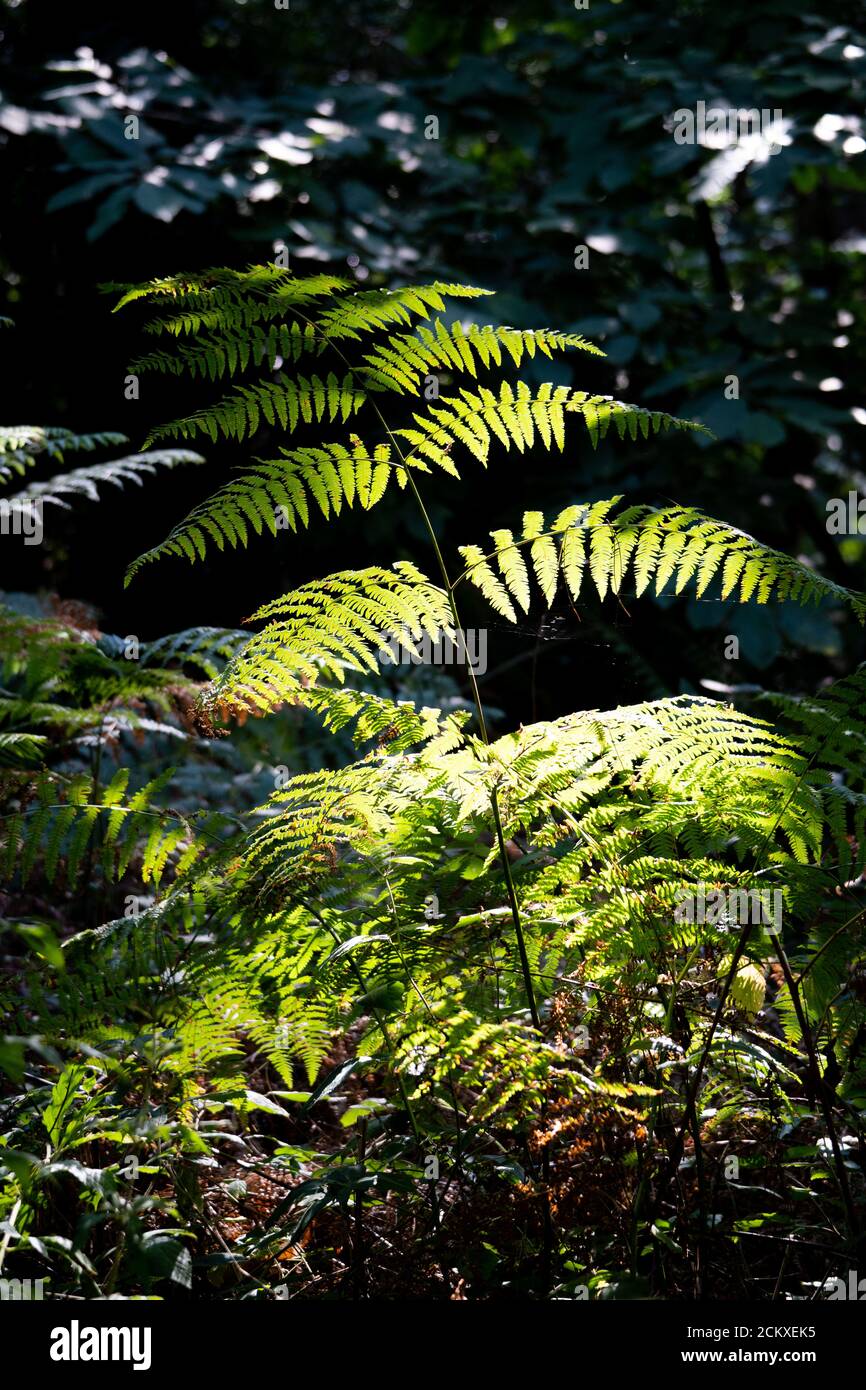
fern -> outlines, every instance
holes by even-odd
[[[538,353],[550,359],[555,351],[576,348],[601,356],[605,354],[581,335],[521,330],[504,327],[470,325],[466,332],[457,321],[450,330],[437,318],[430,329],[420,325],[417,333],[389,337],[387,344],[364,356],[364,362],[370,370],[371,379],[383,388],[417,394],[421,378],[436,370],[443,368],[476,377],[479,367],[502,366],[504,351],[518,368],[526,355],[530,360]]]
[[[12,767],[21,766],[37,766],[42,760],[42,754],[47,741],[47,736],[23,731],[0,731],[0,766]],[[0,705],[0,713],[5,712]]]
[[[163,667],[175,662],[185,665],[193,665],[211,679],[215,678],[226,663],[237,655],[249,640],[249,634],[242,631],[200,626],[160,638],[142,645],[140,659],[144,665]]]
[[[158,351],[143,355],[131,364],[130,370],[135,373],[154,371],[180,376],[187,374],[215,381],[221,377],[245,370],[250,364],[259,367],[264,363],[273,368],[279,359],[296,362],[307,352],[321,354],[325,341],[316,333],[314,324],[272,324],[266,329],[255,323],[248,331],[226,332],[223,336],[203,339],[193,347],[182,345],[174,351]]]
[[[202,1115],[229,1105],[247,1118],[257,1106],[297,1120],[297,1069],[319,1104],[348,1076],[374,1075],[383,1093],[360,1104],[406,1111],[405,1131],[365,1124],[356,1162],[316,1168],[244,1247],[264,1261],[289,1237],[285,1213],[295,1202],[347,1200],[346,1170],[370,1177],[386,1148],[407,1162],[406,1189],[419,1194],[421,1144],[446,1135],[473,1176],[521,1125],[520,1203],[543,1181],[546,1219],[597,1158],[608,1182],[620,1144],[624,1187],[611,1200],[631,1218],[625,1260],[658,1239],[641,1194],[692,1178],[681,1158],[687,1131],[706,1168],[736,1106],[746,1106],[755,1135],[799,1128],[812,1167],[817,1107],[801,1083],[816,1047],[845,1054],[846,1122],[855,1125],[866,1011],[853,967],[863,953],[866,925],[856,900],[866,848],[863,670],[814,696],[757,695],[757,713],[687,694],[533,723],[493,739],[479,698],[473,731],[465,709],[390,696],[377,671],[383,642],[456,636],[462,592],[471,585],[511,623],[529,609],[536,585],[549,608],[561,596],[687,593],[739,602],[834,603],[864,620],[864,597],[694,507],[625,505],[619,496],[492,531],[492,546],[465,545],[457,578],[430,527],[438,580],[405,559],[316,578],[258,607],[253,633],[197,627],[144,645],[134,671],[124,670],[118,638],[6,617],[1,624],[0,759],[4,759],[5,874],[13,892],[137,879],[153,893],[143,912],[76,933],[60,950],[43,934],[41,965],[11,1009],[20,1032],[65,1048],[80,1028],[90,1050],[121,1074],[136,1046],[146,1055],[146,1083],[130,1087],[163,1143],[167,1111],[202,1144]],[[135,365],[207,383],[232,380],[232,393],[154,432],[237,440],[309,430],[232,478],[129,570],[169,553],[191,560],[379,502],[394,475],[430,524],[418,487],[504,451],[564,453],[571,417],[580,417],[594,447],[611,434],[633,441],[692,424],[567,385],[511,379],[526,361],[592,347],[580,335],[443,321],[447,300],[476,300],[484,291],[446,284],[362,292],[326,274],[299,280],[275,265],[177,275],[124,289],[121,304],[149,305],[160,346]],[[358,746],[311,770],[301,759],[223,815],[200,810],[224,783],[182,804],[183,781],[166,769],[110,766],[102,724],[114,716],[133,737],[172,717],[172,700],[184,710],[173,733],[182,748],[253,713],[278,717],[246,724],[267,747],[305,709]],[[783,905],[776,935],[740,910],[763,891]],[[58,1134],[59,1084],[88,1074],[62,1070],[45,1086],[43,1112]],[[286,1091],[248,1091],[242,1072],[267,1061]],[[363,415],[370,431],[323,444],[318,427]],[[444,396],[422,401],[423,377],[441,372],[455,383]],[[68,755],[93,739],[100,759],[86,772]],[[680,910],[702,894],[721,898],[710,918]],[[38,942],[40,925],[24,910],[15,924],[20,939]],[[776,960],[797,983],[766,993]],[[211,752],[210,776],[221,754],[232,767],[229,738]],[[568,1238],[588,1225],[579,1201]],[[182,674],[192,667],[209,678],[203,690]]]
[[[345,571],[303,586],[262,607],[253,616],[254,620],[278,618],[248,642],[211,688],[208,698],[213,705],[264,709],[302,695],[305,686],[315,683],[322,670],[341,680],[345,669],[377,671],[377,654],[393,633],[404,632],[407,643],[421,635],[453,637],[454,631],[447,596],[428,581],[409,561],[398,561],[391,570],[375,567],[360,571]]]
[[[168,437],[244,440],[265,426],[292,433],[305,424],[346,421],[369,405],[370,392],[417,393],[422,374],[445,367],[455,377],[501,368],[505,355],[516,368],[526,358],[576,348],[598,353],[581,335],[445,324],[432,315],[445,309],[445,298],[475,298],[486,292],[472,287],[438,284],[393,291],[347,291],[346,283],[318,277],[297,281],[275,267],[258,267],[246,272],[215,271],[129,287],[116,307],[145,298],[158,308],[192,305],[181,315],[158,312],[148,327],[175,337],[195,333],[198,342],[140,358],[135,367],[211,379],[240,376],[250,367],[330,353],[336,365],[325,375],[286,376],[243,384],[221,401],[152,431],[148,443]],[[209,545],[247,546],[251,532],[308,525],[315,506],[327,517],[356,500],[367,509],[381,499],[393,473],[404,488],[408,469],[426,473],[432,464],[459,479],[460,472],[451,450],[463,448],[486,466],[492,442],[523,451],[538,441],[546,448],[564,448],[566,415],[580,415],[595,445],[614,425],[620,437],[647,437],[652,430],[701,428],[667,415],[547,383],[535,389],[503,380],[495,391],[484,385],[442,398],[379,441],[364,442],[354,435],[345,443],[282,450],[282,459],[262,461],[200,506],[160,545],[132,565],[129,577],[144,563],[166,553],[201,559]],[[394,335],[353,364],[341,347],[395,323],[408,323],[420,319],[413,332]],[[319,311],[314,302],[334,297],[334,306]]]
[[[262,420],[273,426],[278,422],[285,429],[293,431],[299,422],[347,420],[360,408],[366,398],[364,392],[355,388],[349,374],[340,379],[332,371],[325,380],[316,375],[290,380],[281,372],[276,383],[263,381],[239,388],[235,393],[214,406],[156,429],[147,437],[146,446],[159,439],[178,436],[187,439],[201,433],[207,434],[215,443],[220,436],[238,441],[255,434]]]
[[[44,481],[30,482],[27,487],[13,494],[6,499],[11,507],[19,507],[33,502],[54,504],[64,508],[68,505],[63,499],[68,496],[82,496],[94,501],[99,500],[98,483],[110,483],[119,488],[129,481],[141,486],[145,477],[155,476],[160,467],[170,470],[183,464],[200,464],[204,462],[203,457],[188,450],[172,449],[151,452],[146,455],[132,455],[117,460],[73,470]]]
[[[219,549],[247,547],[251,530],[256,535],[309,526],[312,511],[317,508],[326,519],[339,514],[344,503],[350,509],[356,501],[367,510],[383,496],[393,470],[389,445],[380,443],[371,455],[356,437],[348,447],[337,444],[283,451],[282,459],[260,462],[199,506],[158,545],[137,559],[129,568],[125,582],[129,583],[141,566],[171,553],[194,561],[205,556],[208,544],[214,542]]]
[[[324,335],[330,339],[358,339],[361,335],[394,323],[410,323],[413,316],[423,319],[429,318],[431,310],[444,312],[446,298],[473,299],[492,293],[480,288],[450,283],[436,282],[430,285],[387,290],[357,291],[344,297],[332,308],[324,311],[320,321]]]
[[[57,462],[62,462],[65,454],[69,452],[86,451],[121,445],[128,442],[124,435],[113,432],[79,435],[62,428],[52,427],[17,426],[13,427],[3,426],[0,430],[0,479],[5,481],[15,476],[24,476],[43,453]]]
[[[613,514],[622,498],[567,507],[547,527],[541,512],[524,513],[522,535],[516,538],[509,529],[492,532],[494,550],[486,553],[476,545],[460,547],[467,567],[464,573],[500,614],[516,622],[515,604],[526,613],[530,602],[529,564],[548,606],[553,602],[561,581],[576,601],[588,570],[600,598],[621,592],[628,577],[639,596],[655,581],[655,595],[664,593],[671,582],[677,595],[693,583],[698,598],[705,594],[714,580],[719,580],[720,598],[765,603],[771,598],[807,604],[832,599],[848,604],[862,623],[866,614],[866,596],[842,587],[806,565],[759,543],[742,531],[709,518],[694,508],[634,506]]]
[[[417,465],[417,459],[430,460],[450,471],[447,451],[459,442],[479,461],[486,465],[493,437],[506,449],[515,447],[521,452],[535,444],[536,434],[545,448],[565,449],[565,412],[580,414],[594,444],[605,437],[613,422],[621,440],[628,433],[632,439],[665,429],[702,430],[701,426],[658,412],[647,411],[603,396],[594,396],[546,383],[534,392],[523,382],[517,382],[516,390],[507,382],[502,382],[498,395],[482,386],[477,393],[462,388],[456,397],[443,397],[438,407],[431,407],[426,416],[413,415],[418,428],[395,431],[411,445],[412,453],[406,463]]]
[[[351,724],[353,741],[358,744],[375,739],[393,754],[423,743],[429,752],[446,752],[458,747],[463,739],[463,727],[470,717],[467,711],[461,711],[445,715],[440,709],[428,706],[418,709],[409,701],[396,702],[363,690],[314,687],[299,692],[298,701],[321,716],[325,728],[337,732]]]

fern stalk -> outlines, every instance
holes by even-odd
[[[519,907],[505,841],[497,789],[491,789],[491,804],[499,853],[518,949],[526,995],[532,1021],[536,1030],[541,1029]],[[456,630],[461,631],[460,617],[448,571],[432,524],[411,472],[407,469],[408,480],[431,540],[444,585]],[[478,684],[471,664],[467,663],[468,677],[477,714],[482,741],[489,747],[490,741]]]
[[[541,1029],[521,917],[506,847],[497,792],[495,788],[491,791],[491,803],[498,847],[520,959],[524,985],[532,1023],[536,1030]],[[455,629],[462,630],[452,583],[436,533],[403,451],[377,402],[371,397],[370,403],[404,468],[405,475],[431,543],[447,597]],[[490,740],[478,685],[471,665],[466,664],[482,742],[489,747]],[[357,376],[358,371],[339,346],[332,342],[332,346],[351,376]],[[416,1137],[418,1133],[413,1115],[406,1099],[405,1089],[398,1071],[398,1077]],[[315,329],[314,322],[296,308],[297,316]],[[388,1035],[383,1027],[383,1038]]]
[[[520,911],[506,847],[497,791],[494,787],[491,792],[491,803],[499,856],[506,887],[530,1015],[535,1029],[540,1031],[540,1020],[537,1007]],[[456,632],[462,631],[459,613],[454,595],[454,589],[435,530],[402,449],[376,401],[372,397],[370,402],[383,428],[403,465],[407,481],[417,505],[425,528],[428,533],[447,597]],[[490,741],[483,706],[474,671],[467,662],[468,677],[483,743],[489,747]],[[335,350],[352,376],[357,375],[357,370],[338,346],[334,345]],[[309,323],[313,322],[302,314],[298,315]]]

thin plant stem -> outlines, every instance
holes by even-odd
[[[536,1030],[540,1030],[540,1020],[536,1002],[521,916],[505,841],[497,790],[494,786],[491,792],[491,804],[498,848],[515,934],[526,996],[533,1025]],[[419,511],[430,540],[446,593],[455,630],[458,634],[462,630],[454,593],[454,589],[435,530],[404,453],[377,402],[370,397],[370,403],[402,464],[403,472]],[[490,742],[483,706],[472,664],[467,662],[467,672],[478,721],[482,742],[488,747]],[[352,376],[357,374],[358,370],[335,343],[330,343]],[[299,312],[297,316],[309,324],[315,322]]]

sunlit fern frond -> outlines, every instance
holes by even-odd
[[[278,424],[285,430],[294,431],[299,422],[346,421],[358,411],[366,398],[366,393],[357,387],[351,374],[344,374],[341,378],[331,371],[324,379],[317,375],[292,379],[280,372],[275,382],[264,380],[237,388],[232,394],[211,406],[152,430],[146,441],[146,446],[160,439],[180,437],[186,440],[205,433],[214,443],[221,437],[239,441],[254,435],[263,421],[272,426]]]
[[[130,363],[130,371],[134,373],[153,371],[179,376],[186,375],[214,381],[226,375],[233,375],[251,366],[260,367],[264,364],[273,369],[282,361],[298,362],[303,354],[320,355],[327,344],[311,321],[304,324],[295,321],[291,323],[272,323],[266,327],[254,323],[250,329],[224,333],[221,337],[199,336],[194,347],[180,344],[172,350],[155,351],[141,356]]]
[[[613,426],[621,438],[645,438],[657,430],[703,428],[672,416],[548,382],[537,386],[502,379],[502,373],[519,369],[526,360],[571,349],[600,352],[580,334],[442,321],[447,299],[475,299],[488,292],[476,287],[442,283],[385,290],[352,290],[345,282],[321,275],[299,280],[277,265],[267,265],[236,272],[224,268],[127,287],[117,307],[142,299],[158,312],[147,327],[175,338],[194,338],[140,358],[136,367],[207,379],[236,378],[231,394],[151,432],[145,446],[168,437],[244,440],[266,427],[289,435],[301,426],[348,420],[365,408],[376,417],[375,428],[382,438],[280,450],[282,458],[262,460],[202,503],[159,545],[132,565],[130,575],[143,563],[168,553],[201,559],[209,546],[246,546],[252,535],[308,525],[317,509],[326,521],[356,501],[368,509],[382,498],[392,477],[405,488],[411,470],[425,473],[436,467],[459,479],[463,450],[486,466],[492,448],[564,450],[568,415],[581,417],[595,446]],[[391,427],[369,394],[387,391],[419,398],[427,375],[443,370],[452,378],[492,375],[490,385],[479,383],[424,402],[406,425]],[[327,357],[319,372],[292,377],[279,369],[284,362]],[[239,380],[250,368],[270,367],[273,376],[245,382]],[[375,340],[358,359],[353,344],[370,334]],[[408,331],[386,334],[393,324]]]
[[[408,646],[423,635],[454,639],[453,619],[446,595],[408,561],[398,561],[391,570],[380,567],[336,573],[323,580],[311,582],[261,607],[250,621],[277,619],[251,638],[206,692],[205,704],[216,709],[245,708],[260,711],[294,698],[303,700],[304,692],[324,671],[340,681],[346,668],[376,673],[383,645],[397,633]]]
[[[177,336],[210,333],[231,335],[264,322],[303,316],[302,309],[320,298],[335,299],[334,305],[316,316],[321,336],[333,340],[357,337],[394,323],[408,324],[415,318],[428,319],[433,311],[443,312],[446,298],[475,298],[490,292],[474,287],[442,283],[387,290],[356,290],[345,279],[321,274],[296,279],[288,270],[271,263],[240,271],[222,268],[195,274],[183,274],[130,286],[105,285],[107,291],[123,290],[114,312],[137,300],[146,300],[159,311],[148,324],[149,331]]]
[[[424,320],[430,317],[432,311],[444,312],[446,298],[473,299],[488,295],[490,291],[476,287],[438,281],[428,285],[382,290],[359,291],[342,297],[334,307],[325,310],[318,320],[324,336],[332,340],[358,339],[362,333],[368,333],[395,323],[410,323],[413,317]]]
[[[534,388],[519,380],[515,385],[503,380],[497,392],[480,384],[475,391],[462,387],[456,395],[440,397],[436,405],[430,404],[425,414],[413,413],[416,428],[403,428],[393,431],[411,447],[406,462],[431,461],[451,472],[454,468],[447,454],[456,445],[462,445],[485,466],[494,440],[507,450],[525,451],[537,442],[547,450],[564,450],[567,412],[582,416],[594,445],[607,434],[613,423],[621,439],[628,433],[632,439],[662,430],[703,430],[702,426],[659,412],[645,410],[609,398],[573,391],[570,387],[546,383]]]
[[[830,597],[848,605],[861,623],[866,617],[866,595],[845,588],[799,561],[758,542],[743,531],[709,517],[693,507],[633,505],[617,512],[622,496],[608,500],[565,508],[549,525],[540,511],[524,513],[522,534],[516,536],[506,528],[491,533],[495,547],[489,552],[476,545],[460,547],[466,566],[465,574],[502,616],[516,622],[516,606],[526,612],[530,602],[532,573],[549,606],[561,583],[576,601],[588,573],[600,597],[622,592],[628,578],[630,591],[642,595],[654,581],[654,594],[681,593],[691,584],[700,598],[717,579],[720,599],[764,603],[772,599],[816,604]]]
[[[415,333],[392,336],[383,344],[363,357],[371,380],[386,389],[417,395],[422,378],[441,369],[477,377],[479,368],[500,367],[506,354],[515,367],[519,367],[525,357],[534,358],[537,353],[549,359],[556,352],[577,348],[602,357],[604,353],[581,335],[556,332],[552,330],[520,330],[508,327],[470,325],[465,331],[458,321],[448,328],[437,318],[429,328],[421,324]]]
[[[404,470],[392,463],[390,445],[383,443],[368,450],[356,436],[346,445],[336,443],[304,448],[282,449],[282,458],[259,461],[198,506],[158,545],[135,560],[129,567],[126,578],[127,585],[142,566],[171,553],[193,561],[203,559],[210,543],[221,549],[247,547],[251,536],[310,526],[311,514],[318,509],[326,520],[339,514],[343,506],[368,509],[379,501],[395,471],[405,486]]]
[[[335,689],[318,685],[298,691],[296,701],[319,714],[325,728],[337,732],[350,726],[352,740],[357,745],[375,740],[391,754],[424,744],[428,753],[442,753],[452,751],[461,745],[463,738],[462,729],[470,717],[467,711],[444,714],[442,710],[428,706],[418,708],[409,701],[396,701],[361,690],[345,688]]]
[[[134,301],[148,301],[157,311],[147,324],[147,330],[155,334],[167,333],[174,336],[199,335],[203,329],[226,333],[248,328],[255,323],[283,317],[295,307],[351,289],[351,281],[325,274],[318,274],[298,279],[287,269],[274,264],[250,267],[246,272],[224,267],[193,273],[183,273],[136,284],[105,283],[103,290],[109,293],[121,292],[121,297],[114,307],[115,313]]]

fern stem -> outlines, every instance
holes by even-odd
[[[537,1007],[520,911],[505,842],[497,789],[491,790],[491,804],[499,853],[516,939],[527,1000],[533,1026],[540,1031],[540,1020]],[[420,511],[431,541],[447,595],[456,632],[462,630],[453,588],[437,536],[422,498],[408,466],[406,472],[407,480]],[[489,747],[490,741],[477,679],[471,663],[467,663],[468,678],[478,718],[480,734],[484,745]],[[404,458],[397,442],[379,411],[383,425],[398,452]]]
[[[497,792],[495,787],[491,794],[491,804],[499,853],[517,944],[526,995],[533,1026],[539,1031],[540,1024],[520,911],[505,843]],[[436,532],[402,449],[377,402],[370,397],[370,402],[391,444],[402,463],[406,479],[420,513],[431,543],[447,596],[455,629],[459,633],[462,629],[454,595],[454,590]],[[490,741],[478,684],[471,664],[467,663],[468,677],[483,743],[488,746]],[[358,371],[341,350],[333,343],[335,350],[353,377]]]

